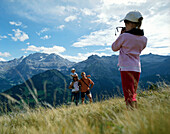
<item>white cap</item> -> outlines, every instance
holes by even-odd
[[[142,17],[142,14],[138,11],[132,11],[128,13],[127,13],[124,19],[120,20],[121,23],[123,21],[126,20],[133,22],[139,22],[139,20],[138,19]]]
[[[71,71],[76,69],[74,68],[72,68]]]

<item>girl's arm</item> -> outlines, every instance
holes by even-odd
[[[124,38],[123,34],[121,34],[112,45],[112,49],[113,51],[117,51],[120,50],[121,47],[124,41],[124,40],[123,36]]]
[[[73,89],[73,86],[74,82],[73,82],[69,85],[69,89]]]

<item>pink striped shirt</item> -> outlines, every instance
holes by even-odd
[[[141,68],[140,57],[141,52],[146,46],[147,42],[147,38],[144,36],[135,35],[128,33],[124,33],[120,35],[112,45],[112,49],[113,51],[117,51],[120,50],[119,53],[119,57],[118,64],[120,71],[130,71],[141,72]]]

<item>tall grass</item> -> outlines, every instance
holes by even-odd
[[[48,108],[38,107],[34,109],[30,109],[23,113],[21,112],[14,112],[6,114],[0,116],[0,133],[5,134],[59,134],[168,134],[170,131],[170,86],[163,85],[156,91],[147,91],[143,92],[138,95],[138,109],[132,110],[127,110],[123,98],[116,98],[90,104],[75,106],[73,105],[69,106],[63,105],[57,108],[52,107]]]

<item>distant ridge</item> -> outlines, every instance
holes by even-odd
[[[13,85],[21,84],[23,81],[19,74],[18,75],[18,71],[24,78],[26,80],[36,74],[52,69],[56,69],[63,72],[67,71],[69,67],[70,67],[75,63],[63,58],[58,55],[54,54],[36,53],[33,54],[31,54],[25,57],[23,57],[9,61],[5,62],[0,62],[0,78],[2,78],[8,81],[9,81],[9,87],[11,87]],[[5,90],[5,89],[1,87],[0,90],[0,91]],[[2,84],[0,81],[0,85]]]
[[[117,90],[117,88],[121,89],[120,73],[117,66],[118,62],[118,55],[106,56],[101,57],[97,55],[93,55],[89,56],[86,60],[76,63],[70,61],[59,56],[60,55],[52,54],[38,53],[34,53],[24,57],[5,62],[0,62],[0,79],[1,77],[0,86],[0,92],[4,91],[10,88],[15,85],[23,83],[21,76],[17,73],[19,72],[24,78],[26,80],[37,74],[41,73],[48,70],[55,69],[61,72],[66,76],[68,76],[72,67],[74,67],[79,76],[82,71],[85,71],[86,73],[91,75],[91,79],[95,82],[94,93],[99,94],[103,94],[103,92],[109,92],[113,90]],[[170,82],[170,56],[165,56],[150,54],[140,56],[141,61],[142,71],[141,75],[140,82],[141,87],[148,85],[148,81],[153,82],[159,81],[163,81]]]

